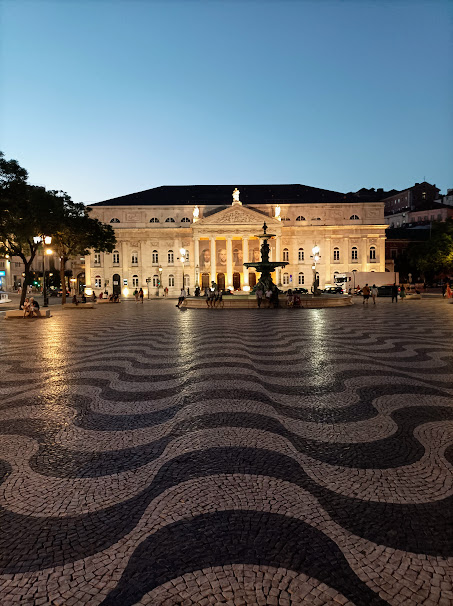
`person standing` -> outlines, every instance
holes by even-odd
[[[370,293],[370,288],[367,283],[363,288],[362,290],[363,298],[363,304],[365,304],[366,303],[368,305]]]
[[[268,304],[268,308],[270,308],[272,300],[272,291],[269,287],[268,289],[265,293],[265,296]]]
[[[134,294],[136,305],[139,301],[139,292],[136,288],[133,294]]]
[[[442,286],[442,297],[445,298],[447,287],[446,283],[443,283]]]
[[[256,291],[256,296],[258,308],[262,307],[261,306],[262,301],[264,293],[262,289],[259,285]]]
[[[144,297],[144,293],[143,288],[140,288],[139,292],[138,290],[138,294],[141,304],[143,304]]]
[[[374,283],[371,289],[371,294],[373,302],[373,304],[376,304],[376,298],[378,294],[378,289]]]
[[[401,285],[400,290],[400,298],[402,302],[406,296],[406,293],[404,285]]]
[[[186,295],[186,292],[184,288],[181,288],[180,295],[178,301],[179,302],[175,305],[179,308],[181,304],[182,304],[185,299]]]
[[[447,283],[446,290],[446,295],[448,299],[451,299],[453,294],[450,284],[451,283]]]
[[[164,296],[167,297],[168,295],[169,290],[168,287],[165,287],[164,290]]]
[[[391,288],[391,292],[392,302],[393,303],[394,299],[397,304],[398,300],[398,287],[395,282],[392,286]]]

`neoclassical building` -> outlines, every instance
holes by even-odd
[[[271,260],[283,260],[290,264],[278,270],[273,280],[285,289],[300,286],[310,287],[313,279],[312,249],[316,244],[320,249],[320,259],[316,266],[321,288],[333,282],[334,274],[349,271],[385,271],[385,240],[384,203],[359,199],[352,195],[300,185],[206,186],[164,186],[90,205],[92,216],[114,227],[117,239],[117,248],[112,254],[94,253],[85,257],[85,283],[98,294],[105,290],[130,296],[135,289],[141,287],[153,297],[168,286],[169,294],[177,295],[183,284],[192,290],[197,284],[204,288],[214,281],[221,287],[231,287],[237,290],[247,291],[255,285],[258,277],[253,270],[246,270],[243,262],[259,260],[259,235],[266,220],[268,232],[275,235],[271,242]]]

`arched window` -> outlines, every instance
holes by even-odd
[[[169,265],[174,263],[174,254],[172,250],[169,250],[167,256]]]
[[[137,251],[133,251],[131,255],[131,264],[133,265],[137,265],[138,263],[138,253]]]
[[[340,259],[340,251],[338,247],[335,247],[333,251],[333,257],[334,261],[339,261]]]
[[[156,275],[154,275],[152,279],[152,283],[153,287],[158,287],[159,285],[159,277]]]
[[[286,248],[284,248],[283,251],[283,261],[289,262],[289,250]]]
[[[183,217],[181,220],[181,222],[190,223],[190,219],[187,217]]]
[[[350,220],[359,220],[359,216],[355,214],[354,214],[350,216]]]
[[[304,261],[304,250],[303,248],[299,248],[298,253],[298,261],[300,262]]]
[[[102,287],[101,276],[97,275],[96,275],[94,280],[95,286],[96,288],[100,288]]]
[[[175,221],[175,219],[171,217],[168,217],[165,221],[165,222],[174,223]]]
[[[301,216],[298,216],[296,219],[296,221],[305,221],[305,217]]]
[[[139,279],[137,275],[133,275],[132,280],[132,287],[137,288],[138,288],[139,284]]]
[[[283,275],[283,285],[289,285],[289,274],[285,272]]]
[[[175,282],[174,279],[174,275],[169,275],[169,279],[168,284],[169,287],[174,287]]]
[[[149,222],[152,223],[158,223],[160,222],[158,218],[154,217],[152,218],[151,218]]]
[[[304,285],[304,274],[303,272],[299,272],[298,277],[298,284],[300,285]]]
[[[370,260],[372,261],[376,260],[376,250],[375,246],[371,246],[370,249]]]
[[[154,264],[158,264],[158,252],[157,250],[153,250],[152,255],[152,263]]]
[[[112,218],[110,221],[110,223],[120,223],[120,220],[117,218]]]
[[[185,274],[184,277],[184,287],[186,288],[190,287],[190,278],[189,274]]]
[[[358,251],[357,247],[353,246],[351,252],[351,258],[353,261],[358,259]]]
[[[119,252],[118,250],[114,250],[113,253],[113,264],[115,265],[119,265],[120,261],[120,257]]]

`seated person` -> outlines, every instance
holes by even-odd
[[[77,295],[76,297],[75,293],[72,299],[72,304],[78,305]]]
[[[38,316],[40,315],[39,307],[40,308],[38,301],[34,300],[33,296],[29,301],[30,305],[30,310],[29,317]]]
[[[24,317],[26,317],[30,316],[30,304],[28,296],[27,298],[26,296],[23,307],[24,313]]]
[[[294,302],[294,297],[291,289],[290,288],[287,292],[287,305],[288,307],[292,307]]]
[[[83,304],[87,302],[86,295],[84,294],[82,294],[82,298],[81,300]]]

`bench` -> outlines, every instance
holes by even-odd
[[[64,309],[69,308],[91,309],[93,309],[95,304],[93,303],[95,302],[88,302],[86,303],[77,303],[79,304],[71,303],[65,303],[63,306]]]
[[[50,309],[42,309],[37,313],[40,315],[34,315],[31,317],[28,316],[24,317],[24,310],[9,310],[5,312],[5,319],[24,319],[26,320],[31,319],[50,318],[51,316]]]

